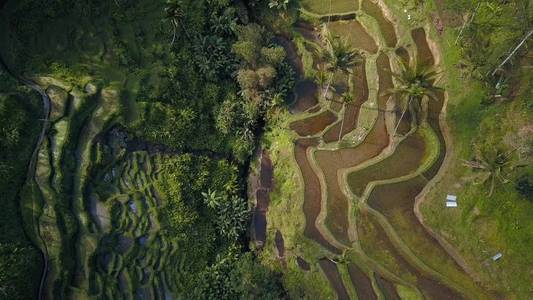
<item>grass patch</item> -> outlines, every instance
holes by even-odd
[[[310,12],[323,15],[328,14],[339,14],[356,11],[359,7],[358,0],[337,0],[331,1],[331,8],[327,1],[319,0],[303,0],[299,2],[302,7]]]
[[[303,188],[293,152],[294,145],[293,141],[295,137],[288,129],[288,120],[292,117],[286,112],[280,112],[269,120],[269,124],[263,139],[263,144],[269,151],[274,167],[274,189],[270,194],[270,203],[267,215],[268,237],[262,259],[263,264],[279,270],[279,263],[275,255],[274,235],[276,230],[280,230],[283,235],[287,260],[288,269],[283,271],[283,279],[284,285],[291,297],[298,298],[307,297],[325,299],[333,297],[334,293],[325,277],[321,272],[317,264],[319,259],[330,253],[303,235],[305,223],[305,218],[302,207],[303,203]],[[297,256],[301,256],[311,264],[311,271],[305,272],[300,269],[295,262]]]
[[[531,235],[533,231],[533,204],[520,197],[511,183],[499,187],[491,198],[487,197],[487,187],[472,184],[471,178],[473,174],[462,165],[461,159],[472,159],[473,144],[489,143],[491,147],[501,146],[510,147],[505,144],[508,137],[515,135],[522,128],[531,124],[531,116],[528,112],[528,103],[530,96],[530,85],[531,75],[524,72],[521,76],[521,90],[518,97],[512,102],[497,104],[485,108],[481,103],[486,93],[477,81],[463,78],[461,72],[454,66],[461,60],[461,50],[453,44],[456,32],[452,30],[446,30],[441,43],[447,78],[446,87],[449,93],[448,120],[452,130],[454,150],[451,164],[445,175],[428,196],[422,207],[422,211],[429,225],[439,232],[458,249],[489,290],[495,290],[514,299],[524,299],[532,297],[533,291],[529,286],[533,279],[533,255],[530,250],[533,246]],[[458,194],[459,207],[457,210],[443,211],[442,206],[444,196],[449,193]],[[497,252],[503,252],[504,258],[497,262],[492,262],[489,258]],[[513,174],[513,180],[521,173],[530,171],[523,170]]]

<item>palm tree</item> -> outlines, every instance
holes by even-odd
[[[270,9],[286,10],[289,4],[289,0],[270,0],[268,5]]]
[[[219,196],[216,191],[211,191],[209,188],[207,192],[203,192],[201,193],[204,199],[204,201],[207,205],[209,207],[213,209],[219,206],[220,204],[220,200],[223,198]]]
[[[353,95],[349,92],[344,92],[341,98],[343,103],[343,110],[341,111],[345,112],[346,108],[346,104],[352,103],[354,100],[354,99]],[[345,119],[344,115],[341,122],[341,126],[339,134],[338,142],[342,141],[341,140],[343,130],[343,126]],[[344,114],[345,116],[345,113]]]
[[[512,154],[514,150],[506,152],[498,147],[483,147],[485,148],[476,147],[474,155],[474,159],[469,161],[463,159],[463,165],[472,169],[475,171],[480,172],[476,179],[475,184],[489,184],[489,189],[488,196],[490,197],[493,193],[494,189],[497,184],[505,184],[510,182],[509,175],[514,168],[526,165],[526,163],[520,162],[515,162],[513,159]]]
[[[420,64],[415,60],[412,64],[408,65],[405,61],[400,60],[399,62],[401,69],[399,73],[393,73],[394,78],[396,78],[400,85],[388,91],[387,94],[397,96],[401,99],[406,100],[401,116],[394,130],[393,136],[394,136],[407,110],[413,111],[416,115],[420,110],[422,105],[422,101],[428,98],[437,101],[439,100],[435,93],[442,91],[443,89],[434,85],[439,74],[431,67]]]
[[[180,1],[172,0],[168,0],[165,9],[166,15],[166,19],[170,20],[171,23],[173,27],[173,38],[171,42],[171,45],[173,45],[175,41],[177,33],[177,29],[180,24],[180,19],[184,17],[184,12],[181,6],[182,6]]]
[[[324,46],[319,49],[319,54],[326,66],[325,70],[331,74],[324,95],[326,95],[330,87],[333,76],[336,72],[340,71],[346,74],[351,73],[354,67],[361,61],[360,54],[345,41],[341,39],[337,36],[333,36],[325,30],[323,41]]]

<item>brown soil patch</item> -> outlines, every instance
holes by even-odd
[[[350,278],[354,287],[355,287],[358,299],[373,300],[377,298],[373,290],[372,283],[366,274],[354,264],[348,264],[348,270]]]
[[[411,135],[399,144],[392,155],[381,161],[366,168],[349,174],[347,180],[353,193],[359,196],[361,196],[369,183],[373,181],[390,179],[407,175],[415,171],[420,164],[426,150],[425,143],[421,135],[414,133],[416,134]]]
[[[364,50],[371,53],[375,53],[378,51],[378,47],[372,36],[370,36],[364,27],[359,22],[354,20],[355,21],[343,22],[334,22],[329,25],[330,29],[333,34],[341,36],[344,39],[348,40],[351,45],[355,48]]]
[[[314,106],[318,103],[317,93],[318,91],[318,87],[313,81],[309,80],[302,80],[297,83],[294,88],[295,94],[295,102],[291,105],[290,110],[291,113],[301,113]]]
[[[385,297],[385,299],[390,300],[401,300],[393,283],[392,283],[376,273],[375,276],[376,281],[379,288],[383,293]]]
[[[337,118],[335,114],[330,111],[325,111],[319,114],[305,119],[293,122],[289,125],[291,129],[301,136],[309,136],[314,135],[322,131],[329,125],[336,121]]]
[[[400,58],[402,60],[408,65],[410,62],[410,57],[409,53],[405,48],[401,47],[400,47],[396,49],[395,52]]]

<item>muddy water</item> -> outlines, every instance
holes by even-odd
[[[309,80],[302,80],[297,83],[294,88],[295,94],[295,100],[294,104],[290,108],[290,113],[301,113],[314,106],[318,103],[318,87],[313,81]]]
[[[330,260],[326,258],[324,258],[318,261],[321,268],[325,274],[330,284],[336,293],[339,299],[344,300],[349,300],[350,298],[342,280],[342,279],[335,263]]]
[[[295,121],[288,126],[299,135],[302,136],[309,136],[314,135],[322,131],[329,125],[336,121],[337,117],[333,112],[329,111],[325,111],[317,115],[307,118],[303,120]]]
[[[259,177],[259,185],[256,190],[256,205],[253,216],[253,225],[256,245],[260,248],[263,247],[266,241],[266,231],[267,227],[266,218],[266,214],[268,210],[269,200],[269,192],[273,185],[273,167],[272,162],[267,151],[263,150],[261,158]]]
[[[283,267],[286,267],[285,254],[285,249],[284,240],[282,234],[279,230],[276,230],[275,237],[275,243],[278,254],[278,257]]]
[[[305,271],[309,271],[310,269],[310,264],[305,260],[299,256],[296,257],[296,262],[299,268]]]
[[[256,245],[260,248],[262,248],[266,241],[266,227],[267,229],[266,217],[269,201],[269,195],[267,190],[263,189],[256,190],[257,205],[254,211],[253,223],[255,236]]]
[[[317,41],[318,39],[318,33],[315,29],[315,28],[312,24],[300,21],[299,21],[294,25],[294,29],[303,36],[306,40],[313,41]]]
[[[344,244],[349,245],[350,243],[347,232],[348,230],[348,200],[344,195],[338,183],[337,171],[344,168],[357,165],[365,161],[378,155],[383,150],[386,145],[385,141],[381,144],[362,143],[359,147],[352,149],[343,149],[335,151],[317,151],[315,154],[316,161],[324,174],[327,190],[327,214],[325,220],[325,224],[336,239]],[[386,138],[386,132],[379,130],[373,130],[370,138],[379,139],[373,136],[380,134]]]
[[[403,113],[401,109],[399,109],[395,112],[396,116],[396,122],[399,122],[400,122],[399,127],[395,122],[395,126],[397,126],[396,133],[395,135],[403,136],[407,134],[410,131],[412,119],[410,111],[406,111],[402,119],[402,113]]]
[[[387,146],[389,141],[385,121],[385,116],[384,111],[386,106],[387,96],[381,95],[378,100],[378,106],[379,110],[377,119],[373,127],[361,145],[355,148],[350,148],[333,151],[316,151],[315,156],[316,160],[325,177],[328,198],[327,201],[327,214],[325,220],[325,224],[336,239],[341,242],[349,246],[348,233],[348,200],[344,195],[338,183],[337,172],[341,169],[348,168],[359,164],[378,155]],[[377,59],[380,91],[385,91],[393,86],[390,70],[389,60],[386,55],[382,53]]]
[[[372,283],[366,274],[354,264],[348,264],[348,269],[349,275],[353,285],[356,290],[357,295],[358,299],[373,300],[377,298],[373,290]]]
[[[413,209],[415,197],[418,195],[427,183],[427,180],[420,176],[413,179],[403,182],[376,187],[369,198],[369,205],[383,214],[388,220],[391,225],[396,229],[398,233],[409,233],[410,237],[415,237],[423,244],[424,250],[420,249],[412,249],[415,251],[433,252],[434,256],[444,260],[443,263],[449,263],[453,264],[458,272],[463,272],[462,270],[433,237],[429,235],[418,221],[414,213]],[[423,289],[426,293],[431,295],[434,299],[458,299],[459,295],[436,280],[426,277],[419,280],[420,285],[424,284],[429,288]],[[446,298],[445,295],[451,296]]]
[[[378,4],[374,3],[370,0],[363,0],[361,4],[362,10],[375,19],[378,23],[385,40],[388,47],[395,47],[397,43],[397,39],[394,27],[392,23],[385,17],[381,9]]]
[[[372,38],[361,24],[357,21],[345,21],[341,22],[336,22],[330,23],[329,27],[332,33],[341,37],[349,42],[351,46],[357,49],[361,49],[371,53],[376,53],[378,49],[377,45],[373,38]]]
[[[401,300],[393,283],[392,283],[376,273],[375,276],[376,282],[379,288],[382,292],[386,300]]]
[[[380,249],[392,262],[394,265],[390,271],[405,279],[410,278],[416,278],[416,286],[424,295],[428,299],[463,299],[463,297],[455,291],[443,285],[437,280],[419,270],[408,262],[395,247],[390,240],[384,230],[374,217],[368,214],[362,214],[358,220],[358,231],[360,234],[362,247],[369,256],[377,255],[381,257],[376,253],[376,249]],[[396,290],[390,282],[383,280],[380,289],[386,294],[390,294],[391,297],[396,294]],[[389,298],[393,300],[398,298]]]
[[[417,51],[417,59],[419,63],[426,65],[434,65],[435,61],[426,38],[426,34],[424,28],[418,28],[411,31],[411,35],[416,45]]]
[[[400,59],[408,65],[410,62],[410,57],[409,53],[405,48],[401,47],[400,47],[395,50],[396,55],[398,55]]]
[[[343,117],[345,123],[341,120],[336,124],[326,131],[326,132],[323,136],[324,142],[329,143],[338,140],[339,136],[339,132],[342,125],[343,131],[342,136],[350,132],[356,128],[357,124],[357,117],[359,110],[358,106],[352,105],[346,105]]]
[[[313,81],[304,79],[304,67],[301,58],[298,53],[296,46],[293,41],[282,35],[278,35],[272,40],[276,43],[280,45],[285,49],[286,55],[286,59],[293,68],[295,70],[297,82],[294,89],[295,99],[294,103],[291,105],[290,109],[291,113],[299,113],[305,111],[318,103],[317,96],[318,87]],[[312,31],[308,31],[307,27],[301,27],[302,32],[308,32],[307,35],[313,36]]]
[[[263,150],[261,158],[260,169],[260,175],[259,180],[260,184],[263,189],[271,190],[273,185],[273,167],[272,162],[269,155],[267,151]]]
[[[316,241],[330,251],[340,254],[340,251],[330,244],[327,241],[321,234],[315,226],[315,222],[321,210],[321,192],[319,179],[313,170],[307,158],[306,152],[309,147],[318,145],[318,139],[300,139],[295,142],[295,158],[302,175],[304,183],[304,200],[303,209],[306,220],[304,235]]]
[[[369,166],[363,169],[349,174],[347,180],[353,193],[359,196],[361,196],[369,183],[373,181],[390,179],[407,175],[415,171],[420,164],[425,154],[426,149],[423,137],[419,133],[414,133],[401,142],[397,147],[393,154],[387,158],[375,164]]]
[[[379,102],[378,104],[379,108],[385,109],[387,100],[388,100],[389,96],[385,95],[390,89],[394,87],[391,73],[390,61],[387,55],[382,52],[378,57],[376,61],[378,74],[379,78]]]
[[[369,90],[366,75],[366,68],[364,62],[355,68],[354,75],[354,85],[356,88],[354,92],[354,102],[346,105],[344,116],[344,124],[338,123],[327,131],[324,135],[324,142],[329,143],[335,141],[339,138],[339,133],[341,126],[343,127],[342,136],[343,136],[355,129],[357,125],[357,120],[360,106],[368,99]]]

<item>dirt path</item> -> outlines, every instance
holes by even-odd
[[[49,119],[51,108],[51,101],[47,94],[34,82],[28,79],[22,77],[13,72],[7,65],[3,59],[3,58],[0,54],[0,64],[6,71],[10,75],[14,78],[38,93],[41,96],[43,108],[43,120],[42,118],[43,125],[30,159],[26,176],[26,180],[34,180],[38,155],[40,149],[46,135],[47,130],[49,126]],[[43,299],[43,291],[48,269],[48,252],[45,244],[41,236],[40,236],[38,228],[36,228],[36,235],[41,241],[43,248],[41,251],[44,263],[38,293],[38,299]],[[34,219],[34,224],[38,224],[37,223]]]

